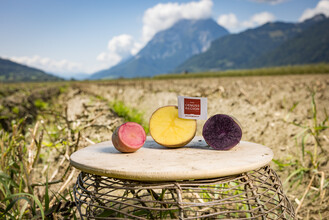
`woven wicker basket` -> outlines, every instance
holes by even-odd
[[[181,181],[159,182],[145,182],[126,180],[106,177],[82,172],[78,178],[74,190],[74,195],[81,218],[96,219],[198,219],[295,219],[294,209],[291,204],[283,192],[281,183],[277,175],[268,165],[259,169],[242,174],[212,179]]]

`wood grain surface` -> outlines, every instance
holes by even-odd
[[[195,137],[186,147],[172,149],[164,147],[154,142],[149,135],[143,147],[136,152],[132,153],[121,153],[114,148],[111,141],[104,142],[89,146],[74,153],[70,156],[70,161],[73,166],[82,171],[94,174],[123,179],[146,181],[169,181],[199,179],[207,179],[237,174],[253,170],[261,167],[269,163],[273,157],[273,153],[271,149],[265,146],[259,144],[243,141],[229,151],[220,151],[210,148],[201,136]]]

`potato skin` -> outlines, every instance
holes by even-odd
[[[119,151],[123,153],[132,153],[136,151],[142,147],[143,145],[143,144],[137,147],[132,147],[128,145],[127,145],[123,142],[119,136],[119,130],[122,125],[125,125],[123,124],[116,128],[117,129],[113,132],[112,137],[112,142],[114,147]],[[144,143],[146,139],[146,133],[144,137]],[[131,123],[130,121],[129,123]]]
[[[149,121],[149,125],[150,131],[149,129],[150,134],[152,137],[154,141],[160,145],[170,148],[177,148],[182,147],[186,145],[194,138],[196,134],[196,129],[194,134],[190,139],[186,141],[175,145],[171,145],[160,143],[155,140],[152,135],[152,130],[150,124],[152,118],[155,112],[162,108],[169,107],[176,107],[174,108],[178,109],[178,106],[174,105],[165,105],[167,106],[163,106],[156,109],[152,114]],[[196,125],[197,127],[197,122],[198,121],[194,120]]]
[[[127,152],[126,150],[127,146],[126,146],[121,142],[119,138],[118,131],[119,127],[118,126],[114,132],[113,131],[112,137],[112,141],[113,145],[118,151],[123,152]]]

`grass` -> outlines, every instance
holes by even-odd
[[[38,158],[38,154],[32,155],[31,149],[32,143],[28,144],[22,131],[24,125],[24,120],[21,120],[17,123],[13,123],[13,133],[8,133],[2,130],[0,134],[1,157],[0,198],[1,203],[0,214],[0,218],[16,219],[17,215],[20,218],[30,216],[37,216],[43,218],[45,217],[44,210],[38,197],[34,195],[31,180],[31,174],[32,174],[35,162]],[[35,140],[39,149],[39,143],[40,139],[35,139]]]
[[[326,109],[324,109],[324,114],[325,116],[323,120],[319,122],[320,119],[318,118],[317,107],[315,100],[315,92],[311,92],[311,108],[312,112],[311,113],[312,123],[310,124],[302,123],[298,123],[292,122],[292,124],[300,128],[301,132],[300,133],[296,135],[296,141],[299,137],[301,141],[301,154],[303,163],[305,163],[305,159],[306,155],[308,155],[311,162],[311,166],[310,164],[311,169],[317,170],[320,162],[318,156],[318,151],[321,150],[320,154],[323,154],[325,151],[320,141],[320,134],[329,128],[329,124],[327,123],[329,119]],[[313,145],[313,149],[309,150],[305,150],[305,146],[309,139],[312,139]]]
[[[8,129],[1,128],[0,135],[0,219],[43,219],[62,216],[66,215],[75,218],[75,208],[71,205],[73,200],[68,200],[70,193],[64,189],[62,190],[53,190],[57,187],[60,188],[66,185],[69,178],[67,173],[71,172],[68,160],[64,156],[64,160],[58,162],[52,167],[53,175],[60,168],[62,176],[55,175],[56,180],[52,177],[48,178],[49,172],[51,165],[47,159],[55,152],[59,155],[68,155],[76,148],[77,140],[72,140],[70,133],[74,132],[71,128],[63,111],[57,106],[53,104],[53,100],[35,99],[30,101],[38,111],[37,116],[33,122],[29,121],[28,112],[22,112],[23,116],[18,115],[14,118],[5,118],[10,121]],[[16,87],[14,92],[9,95],[17,93],[22,94],[21,89],[26,97],[29,97],[34,88],[26,88],[31,85],[27,83],[27,87]],[[5,114],[8,107],[4,106],[0,114]],[[66,208],[62,206],[69,203],[70,208]],[[16,106],[12,109],[22,109]],[[16,85],[10,84],[13,89]],[[17,111],[15,114],[22,113]],[[47,168],[42,171],[41,168]]]
[[[138,110],[134,108],[128,107],[128,106],[124,104],[124,102],[117,100],[110,102],[110,106],[118,116],[124,118],[125,121],[128,122],[135,122],[143,126],[144,129],[147,135],[149,132],[149,127],[147,122],[145,122],[144,118],[143,113]]]
[[[130,107],[120,100],[114,100],[110,101],[104,97],[100,95],[92,94],[94,96],[99,100],[104,102],[108,102],[109,107],[114,111],[117,115],[118,116],[123,118],[125,122],[135,122],[141,125],[144,129],[147,135],[149,132],[149,126],[148,122],[145,121],[144,117],[144,113],[139,110],[135,108]]]
[[[91,82],[96,83],[110,82],[114,84],[122,82],[151,80],[158,79],[181,79],[198,78],[221,77],[233,77],[256,76],[273,76],[296,75],[319,74],[329,74],[329,63],[319,63],[317,64],[293,65],[285,66],[269,67],[250,69],[241,69],[210,71],[197,72],[185,73],[175,73],[161,74],[150,77],[127,78],[107,79],[101,79],[92,81],[88,80],[78,82],[82,84],[86,83],[87,84]]]
[[[310,115],[305,117],[305,121],[298,123],[294,121],[289,122],[286,117],[286,122],[299,128],[299,133],[295,135],[295,142],[301,159],[295,159],[295,161],[285,162],[278,160],[273,160],[274,163],[282,170],[288,167],[295,167],[284,181],[284,185],[289,184],[289,188],[294,189],[297,187],[305,187],[304,182],[306,180],[310,180],[302,196],[299,201],[299,204],[296,210],[296,216],[298,213],[304,200],[309,193],[311,187],[317,189],[317,193],[313,194],[313,200],[318,198],[321,204],[324,198],[326,192],[325,188],[329,187],[329,180],[325,178],[325,173],[321,171],[320,166],[328,161],[328,153],[322,145],[321,138],[322,134],[329,128],[329,117],[325,107],[324,110],[324,118],[320,119],[318,112],[318,107],[315,100],[316,92],[311,90],[310,89],[311,97],[310,104],[311,108]],[[295,103],[291,109],[290,109],[288,114],[292,114],[294,109],[297,108],[298,103]]]
[[[291,66],[271,67],[255,69],[251,69],[229,70],[224,71],[202,72],[185,74],[181,73],[177,74],[165,74],[154,76],[155,79],[164,79],[187,78],[194,78],[217,77],[231,77],[254,76],[269,76],[278,75],[311,74],[329,74],[329,63],[319,63],[321,64],[298,65]]]

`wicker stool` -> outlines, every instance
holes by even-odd
[[[283,192],[281,183],[277,175],[268,165],[274,155],[268,147],[257,144],[243,141],[236,147],[228,151],[217,151],[210,149],[201,137],[194,138],[190,144],[183,148],[173,149],[167,149],[155,143],[149,136],[146,143],[139,151],[129,154],[118,153],[111,142],[105,142],[82,149],[71,155],[71,164],[82,171],[78,177],[74,190],[75,201],[82,219],[186,219],[295,219],[293,207]]]

